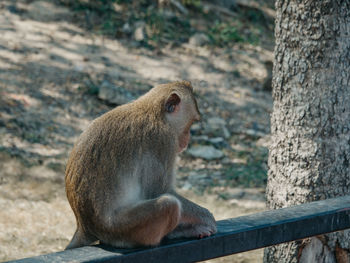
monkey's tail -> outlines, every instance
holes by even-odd
[[[90,245],[99,239],[91,235],[86,233],[80,229],[78,228],[72,238],[72,239],[65,249],[65,250],[70,249],[76,248],[84,246]]]

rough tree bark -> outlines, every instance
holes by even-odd
[[[273,88],[274,106],[271,121],[272,142],[270,147],[268,184],[267,189],[267,201],[269,208],[274,209],[312,201],[350,194],[350,20],[350,0],[276,0],[277,13],[275,33],[276,41],[273,77]],[[350,231],[345,231],[272,247],[265,250],[264,261],[269,263],[278,262],[350,262]]]

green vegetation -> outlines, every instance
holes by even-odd
[[[183,5],[189,8],[196,10],[200,10],[202,6],[202,4],[201,0],[183,0],[181,1]]]
[[[221,47],[229,45],[236,42],[245,42],[245,40],[243,36],[239,32],[237,27],[231,24],[225,23],[227,22],[222,22],[216,21],[213,27],[209,29],[209,35],[211,39],[213,44]]]
[[[254,8],[244,8],[236,10],[237,16],[224,16],[217,12],[210,9],[203,12],[204,8],[205,2],[200,0],[184,0],[178,1],[189,11],[189,15],[185,15],[177,8],[170,4],[162,6],[155,0],[125,1],[127,0],[79,0],[75,1],[63,0],[59,0],[61,4],[70,7],[77,15],[77,23],[86,29],[114,38],[121,38],[132,39],[136,25],[140,22],[144,23],[145,38],[139,41],[142,46],[149,47],[155,47],[169,44],[176,45],[187,42],[192,35],[197,32],[205,33],[209,37],[210,42],[206,44],[215,47],[228,47],[240,43],[249,43],[255,45],[259,44],[261,39],[266,33],[268,27],[270,32],[273,21],[268,20],[262,11]],[[199,19],[202,23],[200,26],[191,24],[191,19]]]
[[[239,163],[229,167],[226,171],[226,178],[228,182],[234,186],[242,185],[246,187],[262,187],[266,185],[267,175],[267,167],[266,163],[268,152],[266,148],[260,147],[255,147],[248,150],[235,152],[233,158],[238,158],[246,161],[243,163]]]
[[[184,42],[188,39],[192,32],[191,27],[189,21],[184,19],[179,16],[165,16],[163,11],[152,8],[148,8],[146,14],[140,18],[146,22],[146,27],[148,39],[149,43],[155,45],[159,43],[175,42]]]

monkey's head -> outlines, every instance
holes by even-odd
[[[178,137],[178,152],[182,152],[187,148],[190,138],[190,128],[193,123],[200,120],[200,115],[197,104],[196,100],[193,93],[193,89],[190,82],[185,81],[170,83],[173,84],[173,88],[170,88],[169,93],[165,101],[164,106],[165,117],[170,126],[173,128]]]
[[[171,129],[174,133],[177,138],[178,142],[178,147],[177,152],[181,152],[186,149],[190,139],[190,128],[193,123],[200,120],[200,112],[199,112],[196,100],[194,96],[193,89],[191,83],[187,81],[178,81],[160,85],[152,89],[150,93],[156,93],[158,98],[161,98],[160,104],[162,108],[161,110],[161,114],[166,122],[170,125]]]

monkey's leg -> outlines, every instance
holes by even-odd
[[[98,240],[97,239],[97,238],[91,235],[85,233],[78,227],[72,239],[65,249],[66,250],[84,246],[89,245]]]
[[[208,210],[198,205],[183,197],[175,192],[172,192],[173,195],[180,200],[182,207],[182,212],[180,221],[178,226],[167,236],[168,238],[189,237],[195,237],[202,238],[216,233],[217,231],[215,218],[213,216]]]
[[[117,210],[112,224],[107,231],[106,239],[102,241],[115,246],[129,246],[142,245],[151,246],[159,244],[162,238],[174,229],[178,225],[181,215],[181,204],[178,199],[171,195],[166,194],[154,199],[142,201],[133,206]]]

